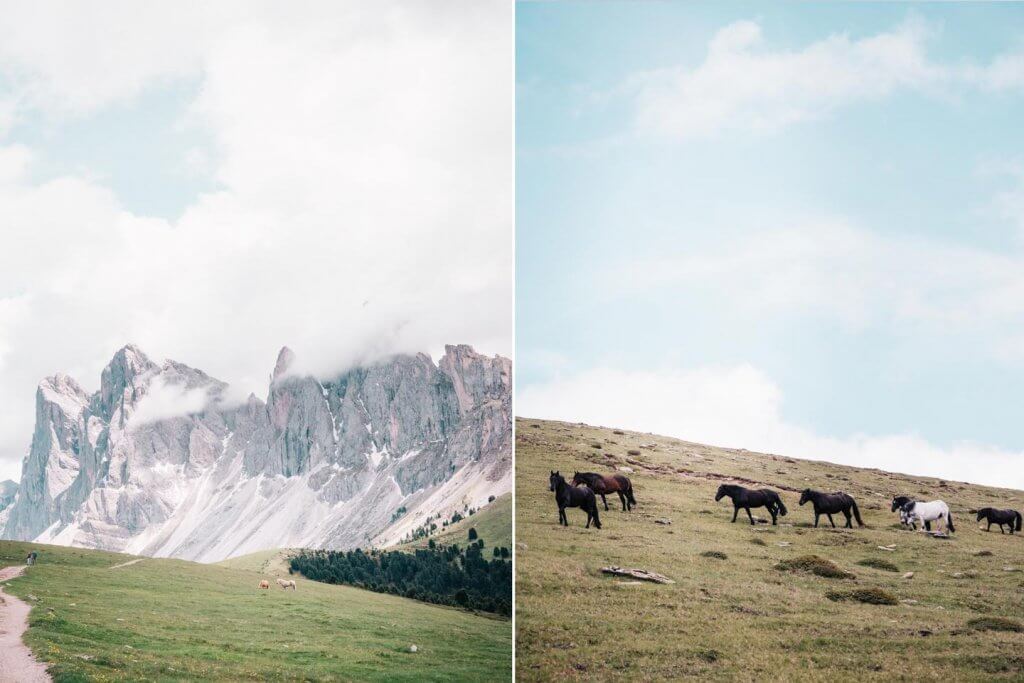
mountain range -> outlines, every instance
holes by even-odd
[[[258,550],[281,547],[349,548],[392,545],[417,527],[481,504],[512,489],[511,360],[477,354],[469,345],[448,346],[437,365],[426,354],[398,355],[352,368],[327,378],[294,372],[295,356],[286,346],[278,355],[265,401],[252,394],[242,403],[228,400],[228,385],[194,368],[171,360],[156,362],[133,344],[120,349],[101,373],[99,389],[90,394],[64,373],[43,379],[37,389],[35,428],[17,489],[0,483],[0,526],[4,538],[211,562]]]

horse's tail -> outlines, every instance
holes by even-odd
[[[774,501],[778,507],[779,515],[784,516],[788,513],[787,509],[783,503],[780,496],[777,493],[773,492],[772,493]]]
[[[949,532],[955,532],[955,528],[953,523],[953,519],[950,511],[947,510],[947,524]]]
[[[1016,517],[1016,521],[1015,530],[1018,531],[1022,531],[1022,521],[1024,521],[1024,518],[1020,512],[1015,512]]]
[[[859,526],[863,527],[864,523],[860,515],[858,505],[857,507],[856,501],[851,498],[851,503],[852,511],[857,522]]]

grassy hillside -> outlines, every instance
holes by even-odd
[[[475,528],[480,539],[484,540],[488,557],[493,547],[507,547],[512,550],[512,494],[508,493],[499,497],[472,515],[443,530],[435,533],[431,536],[400,545],[397,549],[408,548],[425,548],[431,538],[439,545],[458,544],[464,547],[468,542],[468,533],[470,528]]]
[[[517,676],[524,681],[556,678],[638,680],[692,677],[723,680],[1021,680],[1024,675],[1024,632],[991,629],[1024,627],[1024,538],[981,531],[968,509],[989,506],[1024,508],[1024,493],[705,446],[654,436],[572,424],[521,419],[517,421],[517,606]],[[569,509],[570,528],[560,527],[548,481],[549,469],[611,472],[613,467],[630,467],[639,508],[621,513],[616,496],[610,512],[601,511],[603,530],[584,529],[585,514]],[[779,490],[790,512],[778,527],[731,522],[732,504],[712,500],[720,482],[737,477]],[[949,541],[899,529],[888,503],[895,493],[947,501],[958,530]],[[811,506],[798,507],[799,489],[845,490],[857,498],[867,528],[851,530],[814,528]],[[786,571],[775,566],[810,554],[832,562],[855,578],[825,578],[800,569],[806,562]],[[601,566],[638,567],[667,575],[675,584],[638,583],[601,574]],[[859,589],[881,589],[898,600],[896,605],[867,604],[848,599]]]
[[[234,569],[265,573],[271,576],[283,576],[289,573],[288,560],[295,551],[294,549],[269,549],[235,557],[215,563],[218,566]]]
[[[175,560],[148,559],[116,569],[112,566],[137,558],[104,552],[4,541],[0,541],[0,565],[20,563],[31,547],[39,551],[39,563],[20,578],[11,581],[7,590],[34,605],[26,641],[40,659],[50,663],[55,680],[331,680],[477,680],[494,676],[511,678],[511,622],[382,594],[298,579],[297,591],[257,590],[262,573]],[[410,644],[417,644],[418,653],[409,652]]]

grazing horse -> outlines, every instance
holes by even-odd
[[[937,521],[940,528],[944,523],[947,533],[956,532],[950,511],[947,504],[942,500],[927,502],[911,501],[903,505],[900,511],[902,521],[916,531],[916,524],[920,522],[923,526],[922,533],[928,530],[927,523],[931,521]]]
[[[298,589],[294,580],[285,580],[277,577],[276,582],[282,589],[292,588],[294,590]]]
[[[725,496],[731,497],[734,507],[734,515],[731,522],[736,523],[738,512],[741,508],[746,510],[751,525],[755,524],[750,508],[766,507],[771,515],[773,525],[777,525],[777,516],[786,516],[787,510],[777,493],[769,489],[760,489],[756,490],[748,489],[738,485],[722,484],[718,489],[715,498],[716,502]]]
[[[551,491],[555,493],[555,498],[559,511],[559,520],[562,525],[569,526],[565,512],[566,507],[579,507],[587,513],[587,521],[586,528],[589,528],[592,520],[597,529],[601,528],[595,494],[592,490],[586,487],[577,487],[569,485],[558,471],[551,471],[549,482]]]
[[[891,511],[895,512],[900,509],[901,523],[907,526],[911,526],[905,518],[902,512],[902,508],[909,503],[914,502],[913,498],[906,496],[895,496],[892,501]],[[924,523],[926,532],[931,530],[930,521],[926,520]],[[916,527],[913,527],[916,531]]]
[[[999,526],[1001,533],[1005,533],[1003,529],[1004,524],[1009,526],[1010,534],[1022,530],[1022,516],[1020,512],[1010,509],[983,508],[978,510],[977,515],[977,521],[984,519],[988,522],[986,531],[989,531],[993,522]]]
[[[609,493],[618,493],[623,510],[631,510],[636,503],[631,483],[627,477],[619,474],[605,475],[589,472],[583,473],[575,472],[571,484],[575,486],[584,485],[591,489],[595,494],[601,496],[606,511],[609,509],[605,495]]]
[[[820,515],[825,514],[834,529],[836,525],[832,517],[833,513],[842,512],[846,518],[845,528],[852,528],[852,517],[855,517],[859,526],[864,527],[858,507],[853,497],[843,492],[825,493],[807,488],[802,492],[799,505],[802,506],[809,501],[813,504],[815,520],[814,527],[818,527]]]
[[[270,586],[269,581],[265,580],[261,580],[258,587],[260,589],[268,589],[269,591]]]

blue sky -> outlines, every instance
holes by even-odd
[[[524,415],[576,419],[658,431],[694,440],[978,481],[1005,482],[1007,470],[1024,487],[1024,432],[1020,428],[1020,389],[1024,384],[1024,126],[1024,6],[1006,4],[520,3],[517,8],[517,413]]]

